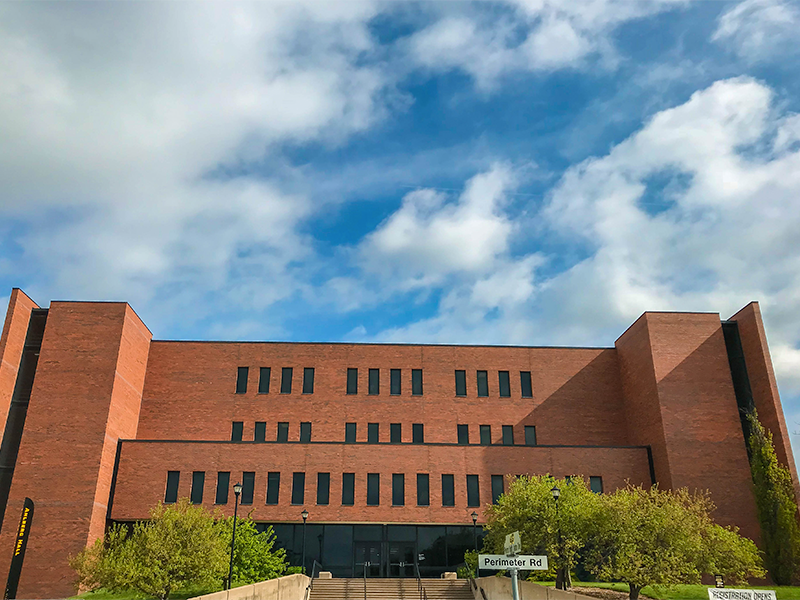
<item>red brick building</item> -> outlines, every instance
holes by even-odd
[[[32,498],[35,508],[18,598],[62,597],[75,591],[67,559],[100,536],[109,521],[144,520],[153,504],[186,496],[229,515],[233,510],[232,483],[244,484],[241,510],[263,524],[274,524],[279,538],[297,562],[302,537],[301,510],[309,511],[305,554],[339,575],[361,574],[365,561],[372,576],[407,574],[416,559],[424,577],[454,568],[473,544],[472,511],[483,522],[482,509],[503,491],[505,474],[584,475],[597,491],[614,489],[626,483],[711,490],[720,523],[738,525],[746,536],[760,537],[739,408],[753,405],[774,436],[780,460],[796,474],[758,304],[753,302],[726,321],[711,313],[645,313],[608,348],[583,348],[314,343],[153,341],[152,334],[127,303],[53,302],[44,310],[17,288],[13,290],[0,342],[0,407],[4,428],[0,460],[0,576],[5,581],[24,498]]]

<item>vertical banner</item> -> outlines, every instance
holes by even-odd
[[[16,598],[17,590],[26,548],[34,510],[34,504],[32,500],[26,497],[24,503],[20,522],[15,542],[13,555],[4,596],[5,600]]]

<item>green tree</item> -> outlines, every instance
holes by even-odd
[[[750,460],[757,510],[761,528],[766,567],[777,585],[790,585],[796,580],[800,571],[800,526],[798,525],[797,504],[789,470],[778,462],[773,443],[771,432],[764,428],[754,412],[748,415],[750,430],[749,442]]]
[[[190,585],[207,586],[212,589],[218,587],[227,573],[229,544],[221,534],[219,525],[204,507],[191,505],[187,499],[181,499],[177,504],[167,507],[160,504],[150,511],[150,520],[137,523],[133,526],[132,534],[126,539],[127,529],[123,527],[111,528],[104,542],[100,540],[70,561],[78,574],[80,585],[90,589],[104,587],[113,591],[134,590],[166,600],[173,591]]]
[[[546,554],[551,565],[557,567],[559,587],[569,587],[571,583],[569,574],[574,568],[581,552],[593,537],[602,507],[600,496],[590,491],[581,477],[575,477],[568,480],[558,480],[548,476],[524,476],[510,480],[508,491],[500,497],[497,504],[488,507],[486,511],[487,516],[486,535],[482,546],[488,551],[502,553],[506,534],[520,530],[523,554]],[[556,486],[561,490],[557,506],[550,490]]]
[[[245,585],[279,577],[286,574],[288,565],[285,554],[285,550],[281,548],[274,548],[276,538],[271,526],[263,533],[258,532],[255,523],[249,518],[239,518],[237,520],[232,579],[234,585]],[[232,534],[233,516],[220,522],[220,533],[229,546]]]
[[[757,549],[750,541],[740,537],[735,530],[723,528],[713,523],[710,515],[714,508],[708,494],[690,494],[688,490],[662,491],[655,486],[650,489],[628,486],[604,497],[603,508],[591,549],[586,558],[590,568],[599,578],[628,583],[630,600],[636,600],[641,589],[647,585],[673,585],[679,583],[699,583],[701,574],[714,569],[723,569],[723,573],[740,580],[764,575]]]

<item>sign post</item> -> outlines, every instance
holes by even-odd
[[[479,555],[479,569],[509,570],[511,574],[513,600],[520,600],[518,578],[518,570],[548,570],[548,556],[520,555],[521,547],[520,533],[518,531],[506,536],[504,547],[505,555]]]

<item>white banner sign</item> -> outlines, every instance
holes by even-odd
[[[479,569],[489,569],[500,570],[512,568],[517,568],[525,570],[548,570],[548,564],[547,556],[523,555],[512,557],[501,555],[491,555],[479,554]]]
[[[708,588],[709,600],[776,600],[776,592],[773,590],[756,590],[742,589],[720,588]]]

